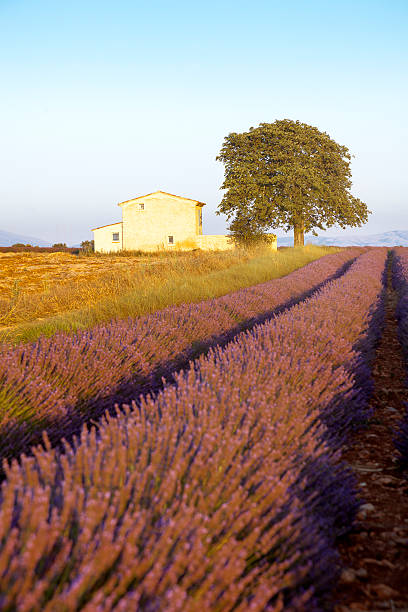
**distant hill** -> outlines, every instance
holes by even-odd
[[[0,230],[0,246],[7,247],[17,243],[29,244],[33,246],[37,246],[46,247],[51,246],[51,243],[36,237],[21,235],[8,232]]]
[[[305,244],[308,242],[319,245],[348,246],[385,246],[389,247],[396,246],[408,246],[408,230],[396,230],[387,232],[381,234],[344,236],[305,236]],[[293,237],[278,237],[278,246],[293,246]]]

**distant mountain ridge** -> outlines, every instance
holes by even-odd
[[[384,246],[388,247],[397,246],[408,246],[408,230],[394,230],[378,234],[366,235],[356,236],[358,235],[348,236],[315,236],[309,235],[305,236],[305,244],[309,242],[318,245],[349,246]],[[278,237],[278,246],[293,246],[293,237]]]
[[[357,236],[358,235],[348,236],[315,236],[309,235],[305,236],[305,244],[309,242],[319,245],[348,246],[385,246],[389,247],[396,246],[408,246],[408,230],[395,230],[382,233]],[[0,230],[0,246],[4,247],[11,246],[16,243],[30,244],[34,246],[49,247],[51,243],[37,237],[22,235]],[[293,236],[278,237],[278,246],[293,246]],[[73,245],[78,247],[81,245]]]
[[[51,243],[39,238],[11,233],[6,231],[0,230],[0,247],[7,247],[17,243],[29,244],[33,246],[47,247],[52,245]]]

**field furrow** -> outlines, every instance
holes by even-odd
[[[404,294],[403,284],[407,282],[401,276],[401,256],[408,249],[404,249],[397,257],[390,251],[388,259],[384,298],[384,325],[376,349],[372,367],[373,390],[369,404],[371,415],[366,426],[355,432],[343,446],[343,458],[350,467],[358,484],[358,496],[361,503],[356,522],[351,532],[339,539],[338,545],[343,568],[337,588],[333,594],[334,612],[348,612],[352,610],[405,610],[408,599],[408,585],[407,581],[408,559],[406,552],[408,541],[408,504],[406,470],[405,450],[406,436],[399,426],[408,398],[408,387],[403,384],[406,378],[406,365],[398,332],[398,321],[396,316],[398,301]],[[400,308],[400,324],[406,320]],[[395,446],[397,432],[397,445],[400,451],[399,458]],[[402,291],[399,296],[392,283]]]
[[[273,319],[243,333],[225,347],[212,349],[154,397],[143,397],[138,405],[115,418],[108,415],[97,431],[84,428],[80,439],[62,454],[45,440],[46,448],[37,447],[33,457],[24,457],[7,467],[0,507],[0,578],[2,610],[93,611],[158,610],[192,612],[200,610],[299,610],[320,610],[336,575],[335,538],[349,529],[358,507],[352,477],[339,460],[339,445],[350,430],[367,416],[367,401],[370,391],[370,361],[381,323],[385,250],[376,248],[358,258],[341,278],[331,281],[310,298]]]
[[[397,313],[399,333],[399,338],[403,349],[407,370],[408,368],[408,249],[401,247],[395,249],[394,270],[394,286],[398,294],[399,298],[397,309]],[[395,439],[395,443],[399,453],[399,459],[405,467],[408,467],[408,405],[406,405],[405,417],[401,420]],[[407,384],[408,378],[406,377],[404,383]]]
[[[116,403],[129,402],[143,393],[155,391],[161,386],[162,377],[169,377],[199,354],[218,344],[225,344],[239,332],[301,300],[331,278],[344,272],[347,266],[361,253],[361,249],[346,249],[341,252],[328,255],[282,278],[263,283],[222,297],[197,303],[171,307],[153,314],[134,319],[119,320],[71,335],[58,334],[50,338],[43,338],[32,344],[6,347],[1,352],[0,375],[0,403],[1,409],[0,440],[0,456],[10,458],[29,450],[32,445],[41,441],[41,431],[46,429],[52,444],[79,431],[83,423],[97,418]]]

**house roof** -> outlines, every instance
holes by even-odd
[[[200,206],[204,206],[205,204],[204,202],[200,202],[200,201],[173,194],[159,190],[158,191],[147,194],[118,203],[118,206],[122,206],[124,204],[141,199],[145,198],[152,195],[158,194],[158,193],[171,196],[172,197],[184,200],[188,200],[194,202],[198,205]]]
[[[111,224],[103,225],[105,226],[100,226],[96,228],[91,229],[91,231],[96,231],[94,230],[105,228],[103,227],[108,227],[116,225],[122,225],[122,221],[118,222],[116,222]]]

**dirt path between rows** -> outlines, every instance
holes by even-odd
[[[375,412],[368,428],[357,433],[353,438],[349,447],[344,454],[345,461],[349,462],[360,484],[361,496],[364,500],[358,516],[358,523],[352,533],[342,540],[339,547],[344,567],[335,596],[335,612],[345,612],[358,610],[408,612],[408,477],[398,467],[393,439],[395,430],[404,410],[404,402],[408,401],[408,391],[404,383],[406,375],[402,352],[397,333],[397,321],[395,315],[397,296],[391,285],[391,269],[389,265],[387,277],[386,316],[384,332],[378,346],[373,366],[374,390],[371,405]]]

